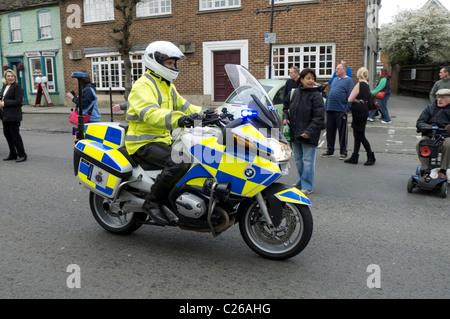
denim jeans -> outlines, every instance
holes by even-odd
[[[315,171],[316,146],[311,145],[307,144],[299,143],[292,142],[291,145],[293,150],[296,166],[298,171],[299,179],[295,184],[302,187],[301,188],[309,191],[313,190]]]
[[[383,117],[383,121],[388,122],[392,121],[391,120],[387,106],[388,101],[390,97],[390,95],[386,95],[384,99],[380,100],[379,98],[378,100],[380,104],[380,111]],[[373,119],[376,113],[376,110],[373,110],[369,112],[369,118]]]

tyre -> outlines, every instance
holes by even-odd
[[[448,189],[448,184],[447,182],[443,182],[441,188],[441,196],[442,198],[446,198],[447,197]]]
[[[121,216],[113,211],[119,211],[113,207],[112,207],[110,212],[106,211],[103,207],[104,198],[103,197],[92,192],[90,192],[89,200],[91,211],[93,215],[96,220],[103,228],[112,233],[119,234],[129,234],[141,227],[142,223],[146,218],[146,214],[142,213],[128,213]]]
[[[240,232],[245,242],[251,249],[262,257],[274,260],[284,260],[295,256],[301,252],[308,244],[312,234],[313,228],[313,221],[309,206],[287,203],[283,204],[282,219],[280,225],[276,228],[272,228],[268,226],[257,203],[252,202],[241,211],[240,215],[239,224]]]
[[[412,193],[414,188],[415,188],[416,184],[416,182],[413,177],[411,177],[408,182],[407,187],[407,189],[408,193]]]

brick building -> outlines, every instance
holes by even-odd
[[[131,30],[133,75],[136,80],[143,72],[142,55],[148,43],[158,40],[173,41],[185,52],[186,59],[179,64],[181,71],[176,83],[179,92],[193,103],[205,105],[224,100],[231,91],[224,76],[223,65],[227,63],[236,63],[244,65],[258,78],[267,78],[270,61],[270,45],[265,43],[265,35],[270,29],[270,14],[256,14],[256,10],[271,11],[271,0],[230,0],[222,1],[200,0],[145,0],[137,5]],[[290,7],[289,11],[275,12],[273,31],[276,35],[276,43],[272,44],[272,78],[287,78],[289,69],[293,64],[303,68],[310,67],[316,70],[319,82],[324,82],[331,77],[339,61],[344,59],[356,74],[358,67],[365,66],[374,74],[376,70],[377,44],[377,19],[380,0],[274,0],[274,10],[280,10]],[[100,101],[109,101],[109,87],[114,93],[114,101],[122,101],[124,89],[124,79],[123,62],[111,38],[113,28],[118,26],[120,14],[114,7],[114,3],[121,0],[61,0],[60,5],[66,90],[71,88],[76,89],[76,81],[70,77],[72,71],[87,70],[98,87]]]

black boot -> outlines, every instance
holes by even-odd
[[[359,154],[357,154],[353,153],[351,157],[344,161],[344,163],[355,164],[359,163],[358,162]]]
[[[374,152],[370,152],[372,153],[368,153],[367,156],[368,160],[363,164],[366,166],[370,166],[375,164],[376,160],[374,154]]]
[[[150,194],[146,198],[143,206],[144,210],[156,224],[163,226],[169,225],[170,221],[161,209],[161,204],[160,199],[167,197],[170,191],[171,187],[167,184],[158,176],[155,182],[152,186],[150,190]]]

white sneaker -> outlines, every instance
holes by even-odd
[[[381,123],[384,124],[389,124],[393,122],[391,121],[386,121],[382,120]]]
[[[367,121],[374,122],[374,119],[369,117],[368,116]]]
[[[308,195],[313,193],[313,191],[305,190],[307,189],[302,189],[301,191],[304,195]]]

